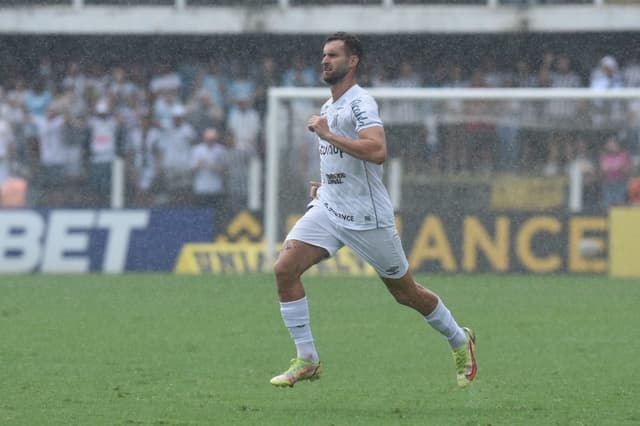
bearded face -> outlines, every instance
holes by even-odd
[[[344,42],[337,40],[326,43],[323,50],[322,69],[322,80],[329,85],[333,85],[344,79],[351,69],[351,56],[347,55],[345,49]]]
[[[322,77],[325,83],[332,85],[340,81],[347,75],[349,71],[349,67],[347,61],[337,64],[326,66],[323,69]]]

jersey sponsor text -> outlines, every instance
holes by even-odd
[[[329,144],[327,145],[320,145],[319,147],[319,151],[321,156],[328,155],[340,155],[341,159],[343,156],[343,151],[340,149],[334,146],[334,145]]]
[[[330,213],[331,213],[336,217],[345,221],[352,222],[354,221],[354,216],[338,212],[328,205],[328,203],[324,203],[324,205]]]
[[[324,176],[326,176],[327,184],[342,184],[344,179],[346,178],[346,174],[343,172],[340,172],[336,173],[328,173]]]

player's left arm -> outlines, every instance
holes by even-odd
[[[322,139],[354,157],[379,164],[385,163],[387,153],[385,132],[383,127],[378,125],[373,126],[362,129],[358,132],[358,139],[352,139],[340,136],[331,132],[328,125],[326,116],[321,116],[315,115],[309,118],[307,125],[309,130],[313,131]]]

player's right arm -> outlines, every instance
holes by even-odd
[[[347,153],[357,158],[379,164],[385,163],[387,153],[385,132],[383,127],[378,125],[364,128],[359,131],[357,139],[351,139],[334,134],[329,128],[326,116],[312,115],[307,122],[308,129],[316,133],[320,138]]]

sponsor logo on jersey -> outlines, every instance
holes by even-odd
[[[325,145],[319,145],[319,151],[321,156],[330,155],[340,155],[341,158],[343,158],[343,151],[333,145],[329,144]]]
[[[366,124],[366,120],[368,120],[368,117],[365,111],[360,108],[360,103],[363,101],[360,99],[355,99],[350,104],[353,114],[355,118],[358,123],[358,127],[364,126]]]
[[[326,183],[329,184],[342,184],[344,179],[346,178],[346,174],[343,172],[339,172],[337,173],[328,173],[324,176],[326,176]]]

